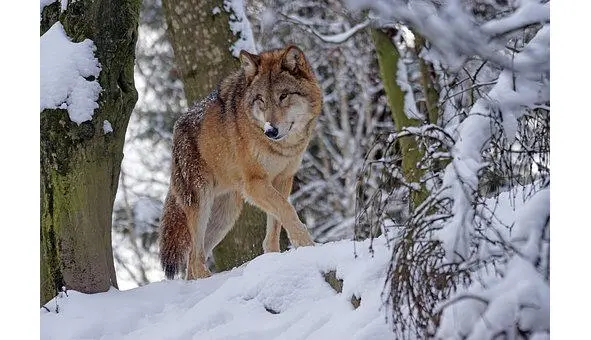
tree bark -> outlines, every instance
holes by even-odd
[[[230,50],[231,45],[236,39],[229,27],[229,14],[223,8],[223,0],[210,1],[190,0],[175,1],[165,0],[163,4],[165,10],[169,35],[171,40],[175,56],[175,62],[183,79],[185,94],[189,104],[208,95],[221,80],[239,67],[239,60],[232,56]],[[222,271],[230,269],[254,258],[263,253],[262,244],[265,234],[266,214],[259,209],[249,204],[245,204],[241,214],[234,227],[217,247],[213,251],[217,270]],[[212,14],[216,7],[221,10],[216,14]]]
[[[182,77],[185,95],[189,104],[207,96],[222,79],[240,66],[238,59],[232,56],[229,49],[235,38],[229,27],[229,15],[223,8],[223,0],[206,1],[196,0],[164,0],[163,5],[165,12],[168,32],[171,40],[174,52],[174,59]],[[221,10],[216,14],[212,14],[215,7]]]
[[[404,93],[396,81],[396,77],[398,70],[398,63],[400,56],[399,52],[388,34],[378,29],[372,29],[372,35],[376,49],[380,73],[396,129],[400,131],[404,128],[414,126],[419,126],[423,123],[419,120],[409,118],[404,111]],[[399,138],[399,142],[402,159],[402,172],[407,182],[411,183],[420,181],[423,171],[416,166],[419,161],[423,156],[423,152],[419,148],[413,136]],[[411,197],[413,207],[416,207],[426,199],[427,195],[426,188],[423,186],[420,191],[414,191]]]
[[[86,293],[105,292],[112,286],[117,287],[111,243],[112,209],[117,188],[125,134],[130,115],[137,99],[133,73],[139,16],[140,0],[81,0],[68,3],[67,10],[60,14],[56,4],[45,8],[41,28],[42,34],[59,19],[69,37],[77,43],[87,38],[93,40],[96,47],[95,55],[101,64],[101,71],[98,80],[102,89],[92,120],[78,125],[70,120],[66,110],[60,109],[47,109],[41,112],[40,124],[41,174],[41,205],[40,300],[43,305],[64,287]],[[111,123],[113,131],[106,134],[102,131],[104,119]]]

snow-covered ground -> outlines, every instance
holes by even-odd
[[[265,254],[232,271],[216,274],[209,278],[193,281],[176,280],[156,282],[142,287],[124,291],[114,289],[105,293],[89,295],[69,290],[46,304],[49,311],[41,309],[41,339],[286,339],[392,339],[391,326],[387,324],[381,296],[390,254],[383,238],[374,240],[374,255],[370,254],[368,241],[362,242],[343,241],[296,249],[283,253]],[[336,277],[343,280],[342,292],[338,293],[326,282],[323,273],[336,270]],[[361,299],[358,309],[352,305],[352,295]]]

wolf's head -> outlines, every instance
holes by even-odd
[[[253,123],[257,125],[266,136],[272,140],[281,140],[291,134],[297,134],[303,132],[312,120],[320,113],[322,100],[320,89],[311,67],[301,50],[295,46],[289,46],[283,49],[274,50],[255,55],[241,50],[240,58],[247,85],[243,101],[244,109]]]

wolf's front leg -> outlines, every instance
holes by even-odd
[[[280,252],[280,241],[281,223],[271,214],[267,213],[266,226],[266,233],[265,237],[263,241],[263,249],[265,253],[272,252]]]
[[[246,194],[254,204],[258,206],[268,214],[273,215],[283,226],[286,230],[291,243],[296,247],[314,245],[311,237],[305,225],[299,219],[294,207],[288,202],[287,197],[282,195],[268,180],[258,178],[247,181],[245,187]],[[274,227],[269,235],[269,228],[267,231],[267,235],[264,242],[264,247],[268,247],[271,249],[276,246],[278,250],[278,247],[280,227],[276,228]],[[275,241],[274,236],[277,235]]]
[[[280,235],[282,226],[278,219],[271,214],[267,213],[267,217],[266,234],[265,238],[263,242],[263,248],[265,253],[270,252],[280,252]],[[281,194],[283,198],[288,199],[291,192],[293,180],[293,176],[289,176],[285,177],[279,176],[274,179],[272,183],[274,188]]]

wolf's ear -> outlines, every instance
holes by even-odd
[[[304,66],[306,62],[303,52],[297,47],[293,45],[291,45],[286,48],[282,60],[282,67],[288,70],[289,72],[294,73],[298,71],[304,71]]]
[[[241,64],[241,66],[245,73],[246,79],[250,79],[256,75],[258,68],[260,60],[260,56],[250,53],[244,50],[241,50],[239,57]]]

